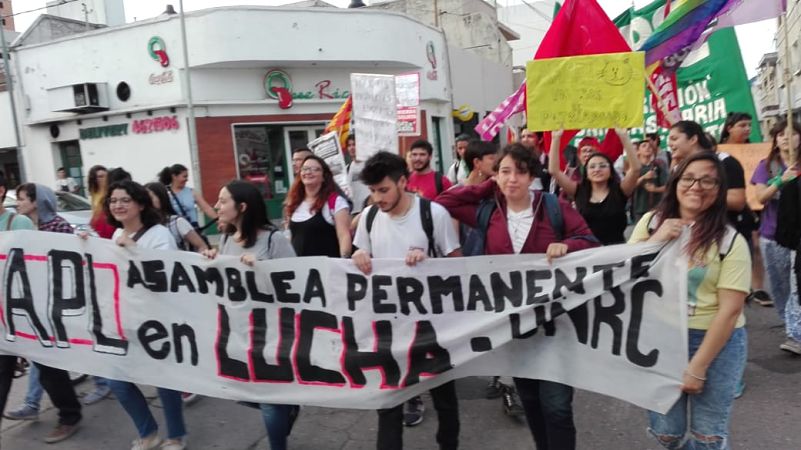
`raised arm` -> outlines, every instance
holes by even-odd
[[[443,206],[453,218],[471,227],[476,227],[476,212],[481,201],[486,198],[490,198],[494,193],[496,183],[493,179],[489,179],[477,185],[467,186],[456,186],[441,193],[436,197],[435,202]]]
[[[578,184],[572,180],[565,173],[560,170],[560,161],[561,139],[564,130],[558,130],[551,133],[551,144],[549,154],[548,173],[554,178],[561,188],[571,199],[575,194]]]
[[[626,197],[630,197],[636,188],[639,175],[642,165],[635,153],[634,147],[626,130],[620,128],[616,128],[615,131],[623,145],[627,160],[629,164],[629,168],[621,181],[621,189]]]
[[[193,195],[196,203],[200,208],[203,213],[213,219],[217,219],[217,213],[211,205],[207,202],[205,200],[197,191],[193,191]]]

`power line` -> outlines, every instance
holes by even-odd
[[[0,17],[5,18],[12,17],[33,12],[39,11],[48,8],[48,6],[43,6],[45,7],[41,7],[34,9],[13,13],[8,15],[4,15],[0,16]],[[56,5],[50,5],[53,6],[59,6],[77,1],[79,0],[61,0],[61,2]]]

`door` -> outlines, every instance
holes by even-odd
[[[306,148],[310,142],[323,134],[325,126],[321,125],[300,126],[290,126],[284,127],[285,156],[286,160],[291,162],[292,158],[292,151],[297,148]],[[290,163],[289,178],[289,187],[294,181],[294,174],[291,169]]]
[[[78,140],[59,143],[59,148],[61,160],[61,164],[65,169],[68,177],[73,178],[80,188],[78,192],[81,195],[85,195],[83,171],[82,166],[82,161],[79,144]]]

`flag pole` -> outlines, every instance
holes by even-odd
[[[789,36],[786,9],[782,15],[782,20],[784,36],[784,77],[787,102],[787,127],[785,134],[790,142],[792,142],[792,136],[794,132],[793,123],[793,101],[791,87],[792,79],[790,75],[790,65]],[[794,166],[797,162],[795,153],[791,151],[790,156],[790,161],[788,161],[790,167]]]

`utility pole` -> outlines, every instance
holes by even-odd
[[[26,181],[25,167],[20,134],[14,93],[14,89],[8,54],[9,50],[5,37],[5,31],[0,26],[0,42],[2,45],[2,55],[5,74],[5,82],[7,90],[9,94],[12,119],[14,129],[16,144],[17,161],[19,166],[20,174],[20,181]]]
[[[179,7],[182,48],[184,67],[184,81],[186,89],[186,102],[190,148],[190,156],[193,169],[193,183],[195,191],[202,196],[202,188],[200,175],[199,158],[195,117],[191,81],[185,20],[185,14],[183,6],[183,0],[179,0]]]

